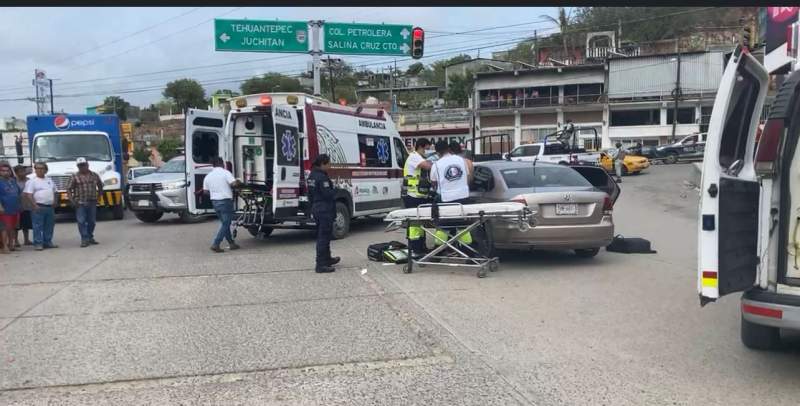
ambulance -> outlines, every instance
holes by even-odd
[[[768,71],[741,45],[732,53],[722,77],[709,125],[702,174],[700,206],[698,222],[698,258],[697,285],[701,306],[735,292],[743,292],[740,303],[741,321],[741,340],[746,347],[758,349],[774,349],[780,345],[780,330],[800,330],[800,147],[800,71],[795,70],[789,74],[776,95],[764,127],[756,144],[760,116],[768,88]]]
[[[310,211],[306,184],[313,160],[324,152],[331,157],[332,167],[328,174],[337,188],[334,238],[343,238],[348,232],[353,218],[384,214],[401,207],[402,170],[408,152],[391,118],[382,110],[343,106],[303,93],[267,93],[233,97],[227,117],[219,112],[191,109],[187,112],[185,143],[189,211],[195,215],[214,213],[208,197],[200,192],[212,157],[221,156],[226,165],[243,184],[236,197],[235,206],[238,215],[237,226],[247,229],[255,238],[266,238],[276,229],[315,227]]]

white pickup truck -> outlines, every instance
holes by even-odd
[[[534,143],[521,145],[515,148],[509,153],[505,155],[505,159],[516,161],[537,161],[550,162],[560,164],[567,164],[575,162],[586,164],[597,165],[600,160],[600,152],[587,152],[581,148],[569,149],[564,147],[562,143],[555,143]]]

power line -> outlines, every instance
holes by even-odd
[[[137,31],[123,36],[116,39],[97,46],[77,54],[68,57],[55,62],[55,64],[59,64],[66,61],[71,60],[78,57],[101,48],[117,43],[142,33],[150,30],[156,27],[177,19],[192,13],[200,9],[200,7],[197,7],[188,11],[172,17]]]
[[[222,17],[232,13],[242,8],[243,7],[236,7],[218,16],[207,19],[195,25],[187,27],[183,29],[166,35],[157,39],[145,43],[139,46],[129,49],[117,54],[95,60],[86,64],[77,66],[67,70],[68,73],[76,69],[97,64],[98,62],[117,57],[153,44],[167,39],[173,36],[199,27],[207,23],[212,21],[216,18]]]

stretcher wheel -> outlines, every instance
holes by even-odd
[[[489,268],[490,272],[495,272],[499,269],[499,265],[497,261],[498,260],[492,260],[489,264]]]
[[[483,266],[481,267],[480,267],[477,273],[477,277],[480,278],[485,278],[487,275],[486,268],[487,267]]]
[[[403,266],[403,272],[407,274],[412,273],[412,268],[410,264],[407,264]]]

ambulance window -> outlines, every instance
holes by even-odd
[[[300,133],[304,133],[304,120],[303,113],[300,109],[296,111],[297,115],[298,125],[298,130]]]
[[[195,163],[207,164],[211,163],[211,159],[217,157],[219,153],[218,135],[212,132],[198,131],[192,135],[192,157]]]
[[[745,68],[745,60],[743,60],[737,71],[737,78],[730,98],[731,104],[726,114],[720,145],[719,163],[722,167],[727,168],[736,161],[744,159],[745,155],[751,122],[760,89],[759,81],[749,72]]]
[[[359,134],[358,136],[361,161],[362,166],[369,167],[392,167],[391,156],[391,147],[389,137]]]
[[[270,114],[266,114],[262,116],[262,134],[265,135],[270,135],[274,136],[274,130],[273,119],[271,113]]]
[[[394,141],[395,147],[395,151],[398,167],[403,168],[405,164],[408,154],[405,144],[399,138],[395,138]]]

